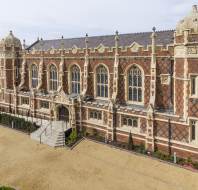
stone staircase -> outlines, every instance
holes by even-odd
[[[65,144],[65,131],[69,130],[70,129],[69,124],[63,121],[53,121],[51,122],[44,122],[41,127],[30,135],[31,139],[33,139],[40,142],[41,143],[46,144],[53,147],[57,147],[64,146]]]

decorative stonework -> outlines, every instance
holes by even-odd
[[[98,52],[100,53],[104,53],[105,51],[105,46],[102,44],[100,44],[97,48]]]
[[[192,10],[189,15],[188,15],[183,19],[179,22],[176,28],[176,33],[178,34],[182,34],[183,31],[188,30],[192,31],[194,33],[198,32],[198,12],[197,5],[194,5],[192,9]]]
[[[196,46],[192,47],[188,47],[187,50],[188,55],[191,55],[198,54],[198,47]]]
[[[170,75],[168,74],[161,74],[160,76],[161,84],[165,85],[169,85],[170,83]]]
[[[75,44],[72,48],[72,53],[75,54],[78,52],[78,48]]]
[[[53,46],[50,50],[50,54],[54,54],[55,52],[55,50]]]
[[[140,47],[141,46],[137,43],[136,42],[132,43],[132,45],[130,47],[131,52],[138,52],[138,51]]]

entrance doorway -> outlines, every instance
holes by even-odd
[[[67,108],[65,106],[61,105],[58,109],[58,120],[63,121],[69,122],[69,112]]]

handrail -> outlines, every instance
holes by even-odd
[[[51,125],[49,123],[42,131],[39,136],[40,140],[40,145],[41,143],[41,137],[44,132],[46,132],[47,128]]]

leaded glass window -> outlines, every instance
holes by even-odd
[[[141,70],[136,66],[134,66],[129,70],[128,75],[128,99],[129,101],[138,102],[142,102],[143,91],[142,82],[143,78]]]
[[[108,74],[107,69],[103,66],[101,66],[97,68],[96,75],[98,76],[96,76],[97,96],[99,97],[103,97],[107,98],[108,96]]]
[[[71,69],[71,89],[72,93],[79,94],[80,94],[80,71],[79,67],[75,65],[75,67],[74,65]]]
[[[32,82],[31,86],[33,87],[31,88],[36,88],[38,84],[38,69],[36,65],[32,65],[31,72]]]
[[[52,91],[56,91],[57,89],[58,83],[58,79],[57,70],[55,66],[53,65],[51,65],[50,70],[50,78],[49,76],[50,84],[50,90]]]

